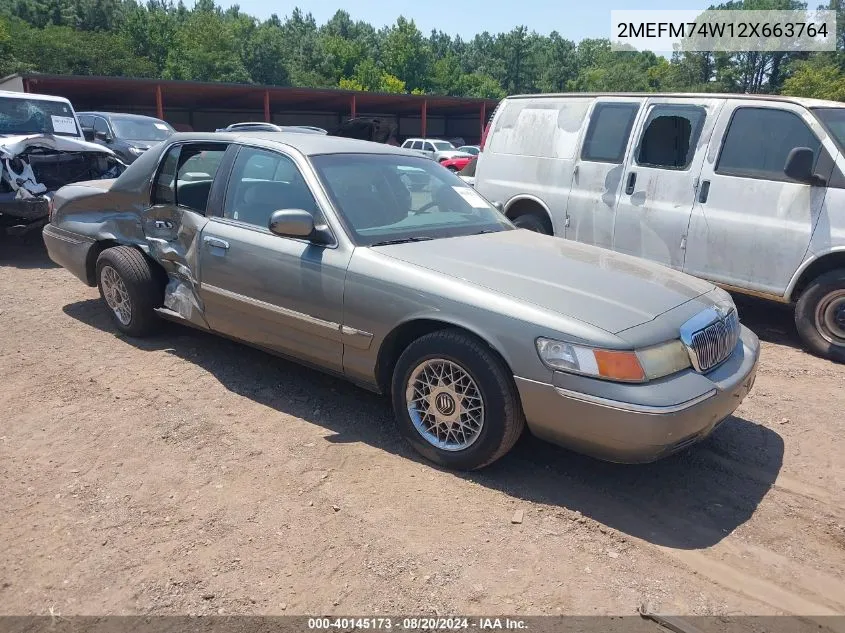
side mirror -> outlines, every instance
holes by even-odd
[[[90,141],[94,141],[96,137],[95,134],[94,129],[89,127],[82,127],[82,132],[85,140]]]
[[[310,212],[300,209],[284,209],[276,211],[271,215],[268,226],[270,231],[278,236],[303,239],[307,239],[316,244],[329,244],[333,243],[333,237],[329,229],[324,225],[315,225],[314,217]]]
[[[287,237],[302,238],[310,238],[314,232],[315,228],[314,218],[311,213],[301,209],[285,209],[273,212],[269,221],[269,230],[276,235]]]
[[[785,175],[794,180],[808,184],[815,185],[823,183],[823,179],[813,173],[813,164],[815,159],[815,155],[812,149],[805,147],[796,147],[791,150],[787,158],[784,168]]]
[[[95,138],[102,141],[106,142],[110,142],[112,141],[112,137],[106,132],[100,131],[96,131],[95,134]]]

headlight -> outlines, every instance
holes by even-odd
[[[536,347],[541,360],[551,369],[587,375],[610,380],[628,382],[642,382],[662,377],[676,372],[690,366],[690,359],[681,341],[675,341],[635,351],[610,350],[578,345],[540,337],[536,342]]]
[[[132,147],[130,147],[128,151],[132,154],[136,156],[139,156],[145,152],[146,150],[142,148]]]

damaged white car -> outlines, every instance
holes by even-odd
[[[0,233],[21,234],[44,225],[48,219],[51,198],[54,192],[61,187],[75,182],[114,178],[121,174],[126,166],[110,149],[85,141],[74,111],[69,101],[59,97],[0,91]]]

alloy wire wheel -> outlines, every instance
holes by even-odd
[[[412,372],[406,386],[406,395],[409,417],[422,438],[437,448],[447,451],[461,451],[469,447],[478,439],[484,424],[484,403],[480,390],[468,372],[454,362],[439,358],[424,361],[416,366]]]
[[[126,287],[122,279],[115,269],[108,265],[101,268],[101,285],[104,298],[107,304],[112,310],[120,323],[126,327],[130,324],[132,317],[132,304]]]

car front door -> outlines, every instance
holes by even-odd
[[[684,264],[685,238],[695,198],[695,191],[706,150],[706,142],[701,146],[700,139],[709,139],[720,109],[725,101],[718,99],[703,99],[692,102],[688,99],[655,98],[646,100],[644,113],[638,122],[634,136],[636,143],[626,162],[622,188],[616,210],[613,240],[613,250],[651,260],[681,270]]]
[[[825,211],[827,188],[793,181],[784,172],[785,162],[793,147],[808,147],[816,153],[815,172],[826,178],[830,177],[839,151],[814,118],[801,107],[786,102],[737,100],[727,102],[720,115],[700,177],[699,190],[693,210],[688,233],[685,272],[739,288],[769,294],[782,295],[807,251],[812,233],[818,219]]]
[[[608,248],[612,246],[614,220],[631,133],[640,109],[640,100],[633,98],[608,98],[599,98],[594,102],[579,156],[573,168],[573,176],[567,201],[564,236],[568,239]]]
[[[212,329],[259,346],[340,372],[342,368],[343,349],[341,331],[344,280],[352,249],[339,244],[322,245],[274,234],[268,229],[271,213],[283,209],[305,209],[315,216],[317,224],[325,223],[323,212],[311,190],[315,182],[306,163],[295,156],[259,147],[243,146],[238,149],[230,175],[222,208],[212,216],[203,231],[200,247],[201,292],[207,321]]]

